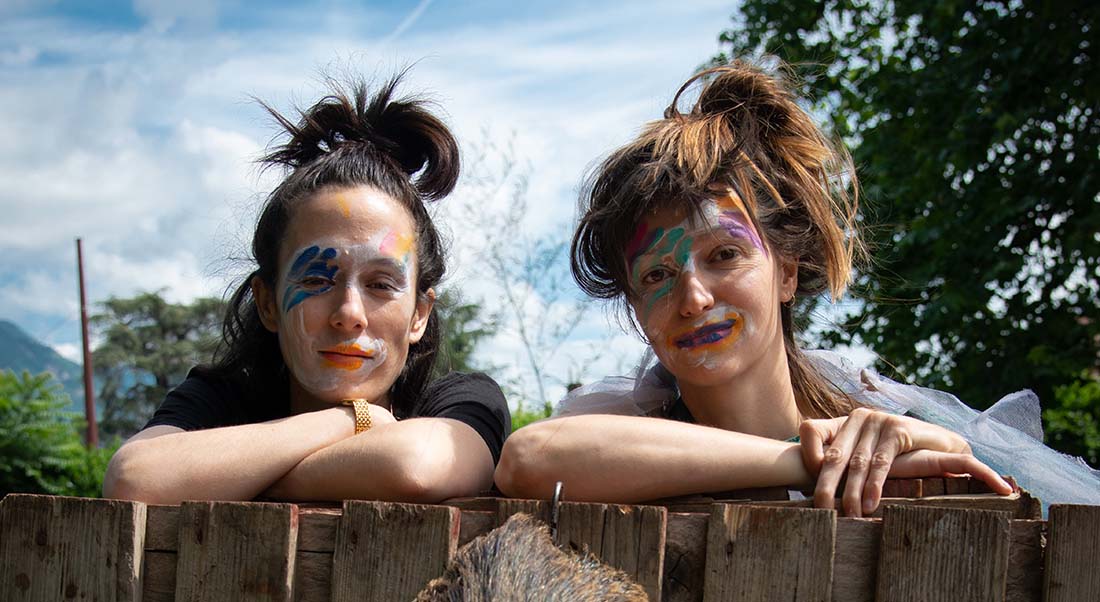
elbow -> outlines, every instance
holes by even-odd
[[[143,473],[140,442],[132,442],[121,447],[110,460],[103,481],[103,498],[140,502],[152,504],[178,504],[180,499],[167,499],[155,484],[155,480]]]
[[[552,454],[548,454],[547,446],[549,438],[545,424],[533,424],[517,431],[506,440],[499,463],[494,474],[494,480],[498,489],[508,497],[534,499],[549,498],[552,494],[556,476],[548,467],[553,466]]]
[[[136,477],[132,449],[127,446],[123,446],[114,454],[109,463],[103,480],[103,497],[111,499],[145,502],[149,501],[148,491],[143,491],[141,479]]]

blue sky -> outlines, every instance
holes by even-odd
[[[283,109],[313,101],[321,91],[320,71],[382,77],[412,63],[405,90],[425,93],[438,102],[470,157],[485,159],[436,210],[452,241],[451,285],[491,307],[501,298],[499,284],[487,277],[480,253],[487,242],[567,235],[575,212],[577,187],[587,167],[661,113],[679,84],[718,49],[717,37],[735,9],[731,2],[370,2],[281,2],[138,0],[131,2],[4,0],[0,3],[0,248],[0,315],[73,358],[79,342],[74,238],[83,236],[90,302],[162,288],[172,300],[185,301],[201,295],[218,296],[249,268],[226,258],[243,257],[258,204],[276,180],[252,164],[275,132],[252,95]],[[588,311],[549,367],[552,372],[586,380],[630,368],[642,346],[598,306]],[[486,184],[511,159],[528,182],[522,232],[494,232],[473,226],[465,209],[473,206],[483,219],[508,210],[508,193],[491,193]],[[484,360],[502,367],[521,388],[531,385],[515,362],[521,349],[514,332],[503,332],[480,350]],[[542,289],[530,290],[523,311],[533,320],[569,318],[572,307],[545,306]]]

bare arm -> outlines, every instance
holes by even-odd
[[[268,488],[306,457],[354,434],[354,419],[350,408],[337,407],[262,423],[187,432],[172,426],[154,426],[139,433],[126,442],[111,459],[104,481],[104,496],[110,498],[127,499],[160,504],[176,504],[184,500],[251,500]]]
[[[411,419],[379,425],[362,434],[341,441],[307,457],[265,493],[271,497],[298,501],[311,500],[368,499],[431,503],[452,497],[471,495],[489,488],[492,483],[493,461],[489,449],[479,434],[471,427],[457,420],[436,417]]]
[[[806,487],[814,482],[804,466],[799,445],[709,427],[654,418],[607,415],[583,415],[546,420],[520,429],[507,440],[496,473],[496,484],[505,494],[516,497],[545,498],[551,497],[555,481],[563,481],[568,499],[578,501],[635,502],[672,496],[743,488],[777,486]]]

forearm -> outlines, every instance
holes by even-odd
[[[586,415],[549,420],[525,427],[507,440],[495,481],[503,492],[513,497],[550,498],[555,481],[563,481],[569,499],[579,501],[634,502],[678,495],[744,488],[775,486],[806,486],[813,482],[803,463],[798,445],[714,428],[653,418],[600,415]]]
[[[379,426],[318,451],[303,460],[266,492],[269,497],[296,501],[319,500],[362,499],[430,503],[453,497],[472,495],[491,487],[493,467],[492,456],[479,434],[466,424],[446,418],[418,418]]]
[[[112,459],[104,481],[104,496],[162,504],[176,504],[183,500],[252,500],[309,455],[352,435],[355,423],[345,408],[333,408],[262,423],[187,432],[179,431],[149,437],[147,433],[140,433],[122,446]]]

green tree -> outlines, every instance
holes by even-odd
[[[772,54],[794,64],[805,94],[818,100],[812,108],[834,132],[849,142],[871,210],[865,215],[876,263],[860,276],[861,314],[844,331],[827,338],[827,343],[863,343],[891,362],[904,377],[952,391],[977,408],[985,407],[1005,392],[1033,388],[1048,407],[1076,396],[1056,393],[1062,387],[1086,387],[1097,380],[1100,333],[1100,173],[1096,162],[1100,139],[1100,80],[1094,35],[1100,25],[1100,4],[1093,2],[880,2],[876,1],[746,0],[720,38],[726,49],[717,61],[733,56]],[[1061,426],[1052,442],[1063,450],[1096,449]]]
[[[452,290],[445,290],[437,300],[434,310],[439,317],[443,337],[434,370],[434,376],[440,376],[451,371],[490,371],[492,367],[479,365],[473,358],[477,345],[484,339],[493,335],[496,330],[495,322],[482,317],[482,307],[478,303],[468,302]]]
[[[94,497],[101,495],[101,484],[107,463],[118,445],[117,440],[106,448],[87,450],[82,443],[82,431],[85,425],[79,414],[65,411],[70,401],[49,373],[33,375],[25,371],[18,375],[11,371],[0,371],[0,459],[0,496],[9,493],[30,493]]]
[[[107,435],[127,437],[137,431],[152,414],[170,389],[182,381],[191,367],[198,363],[209,362],[220,338],[220,324],[225,305],[220,299],[200,298],[189,304],[168,303],[158,292],[146,292],[127,299],[112,298],[103,303],[104,312],[92,317],[93,324],[103,339],[94,352],[94,367],[101,384],[99,399],[103,412],[98,428]]]

